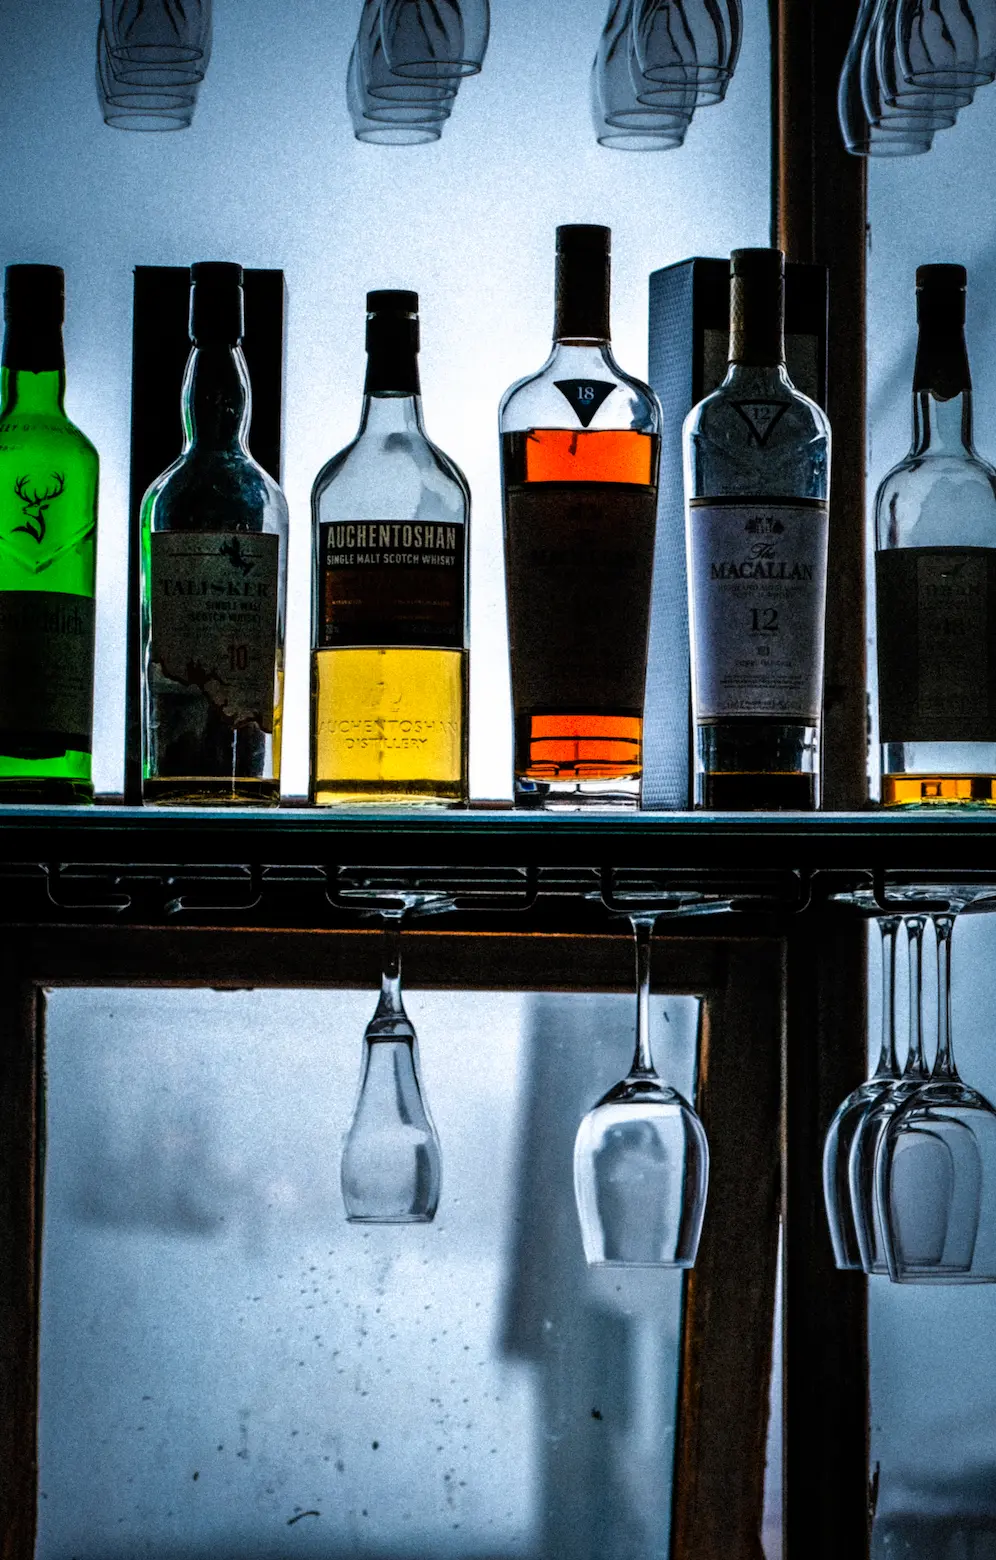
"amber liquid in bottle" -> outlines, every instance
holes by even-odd
[[[510,602],[509,612],[515,708],[515,765],[518,776],[539,781],[635,781],[641,773],[643,688],[649,607],[647,584],[652,567],[659,450],[658,435],[626,430],[537,429],[503,436]]]

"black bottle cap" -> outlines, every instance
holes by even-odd
[[[225,262],[201,262],[191,265],[190,338],[197,345],[211,343],[235,346],[241,341],[244,334],[243,272],[241,265]]]
[[[5,267],[4,306],[5,318],[23,317],[29,322],[63,325],[64,315],[65,279],[62,267],[38,264],[13,264]]]
[[[730,336],[729,361],[747,366],[771,367],[784,362],[784,254],[777,248],[743,248],[731,252]]]
[[[608,340],[610,335],[609,319],[611,231],[607,226],[573,224],[559,226],[556,231],[556,272],[555,339]]]
[[[914,391],[929,390],[940,399],[948,399],[971,388],[965,338],[967,271],[961,264],[931,264],[918,267],[916,273],[916,292],[919,335],[913,386]]]
[[[420,346],[419,311],[418,292],[406,290],[378,290],[367,293],[366,347],[368,358],[365,394],[417,395],[419,391],[417,356]]]
[[[51,372],[64,368],[62,329],[64,317],[64,272],[60,267],[36,264],[15,264],[6,266],[4,288],[4,310],[6,325],[3,353],[4,365],[13,369],[34,372]]]

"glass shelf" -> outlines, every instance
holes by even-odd
[[[9,924],[140,919],[145,925],[213,916],[215,924],[322,926],[351,920],[391,886],[435,888],[452,898],[459,912],[527,911],[547,922],[631,909],[637,902],[658,905],[684,917],[710,912],[792,915],[857,889],[883,900],[903,884],[996,886],[996,814],[953,809],[847,813],[536,813],[484,806],[461,810],[199,809],[97,805],[89,807],[0,806],[0,921]]]

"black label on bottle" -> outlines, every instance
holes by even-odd
[[[881,742],[996,741],[996,548],[917,547],[881,550],[876,553],[876,612],[878,647],[880,738]]]
[[[616,483],[543,483],[511,487],[506,494],[506,558],[513,697],[516,712],[642,713],[657,501],[655,488]]]
[[[93,697],[94,603],[91,597],[44,591],[12,591],[0,593],[0,752],[10,756],[37,759],[58,757],[67,751],[90,752]]]
[[[265,733],[273,730],[278,596],[279,537],[268,533],[196,532],[162,531],[151,535],[151,663],[170,682],[200,691],[233,727],[256,725]]]
[[[317,648],[404,647],[464,648],[466,527],[462,522],[351,520],[319,523],[317,574]]]
[[[616,387],[615,383],[580,379],[571,379],[553,382],[566,399],[583,427],[588,428],[594,416],[603,403]]]

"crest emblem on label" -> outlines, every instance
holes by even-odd
[[[554,382],[569,404],[583,427],[587,428],[600,407],[616,387],[615,383],[580,379],[573,379]]]
[[[732,403],[737,412],[747,425],[758,445],[763,447],[786,409],[787,403],[783,401],[741,401]]]

